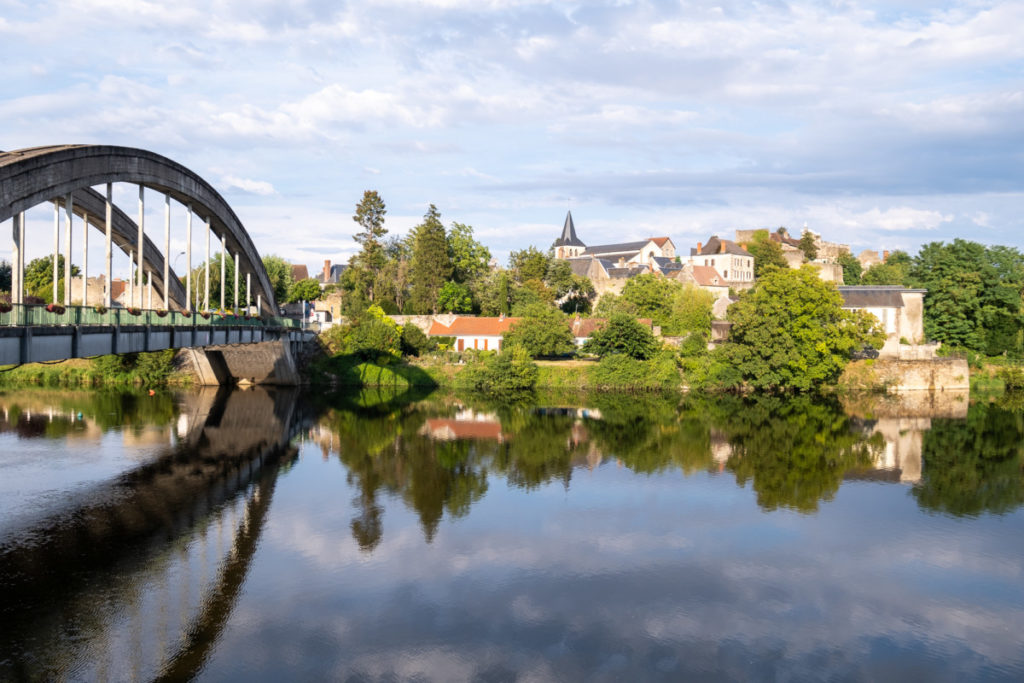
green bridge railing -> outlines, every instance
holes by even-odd
[[[121,326],[142,325],[189,327],[198,326],[243,326],[301,328],[300,322],[290,318],[263,316],[247,316],[216,312],[204,313],[194,312],[188,314],[174,311],[138,310],[134,312],[125,308],[98,309],[91,306],[69,306],[63,309],[47,310],[47,305],[23,304],[1,304],[0,309],[0,326],[48,326],[71,325]]]

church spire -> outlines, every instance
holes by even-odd
[[[577,237],[571,213],[572,212],[568,210],[561,236],[555,241],[554,246],[562,246],[585,247],[585,244]]]

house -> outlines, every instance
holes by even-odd
[[[435,316],[430,326],[427,336],[438,337],[455,337],[453,348],[459,352],[468,349],[491,350],[501,351],[503,334],[522,318],[515,317],[482,317],[449,315]]]
[[[743,289],[752,287],[754,279],[754,257],[744,248],[732,241],[719,238],[716,234],[705,243],[698,242],[696,249],[691,249],[688,262],[694,266],[702,266],[714,268],[722,277],[726,286]]]
[[[713,266],[696,265],[686,262],[675,276],[682,284],[691,283],[714,295],[716,299],[728,296],[729,288],[724,279]]]
[[[886,341],[879,353],[879,358],[898,358],[901,339],[910,344],[916,345],[924,342],[923,321],[923,297],[928,291],[924,289],[911,289],[900,286],[840,286],[838,289],[843,298],[843,308],[847,310],[864,310],[875,316],[880,322],[886,334]]]
[[[298,282],[309,278],[309,274],[307,266],[303,264],[291,264],[291,273],[293,282]]]
[[[316,278],[322,290],[332,284],[338,284],[342,275],[348,266],[344,264],[332,265],[331,260],[324,260],[324,265],[322,270]]]
[[[651,272],[651,268],[640,264],[631,263],[627,264],[624,258],[617,261],[590,256],[569,258],[569,264],[576,275],[589,278],[599,296],[609,293],[619,294],[628,279],[637,275]]]

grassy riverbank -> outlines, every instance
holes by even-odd
[[[191,375],[182,372],[176,367],[174,350],[156,352],[103,356],[92,359],[71,359],[50,363],[34,363],[17,366],[0,367],[0,386],[7,387],[30,386],[65,387],[104,387],[137,386],[188,385],[193,381]]]

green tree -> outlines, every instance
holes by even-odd
[[[10,292],[12,285],[12,268],[10,263],[6,261],[0,261],[0,292]]]
[[[29,295],[41,298],[48,303],[52,303],[53,259],[52,254],[31,260],[25,268],[24,285],[24,291]],[[65,262],[64,257],[61,253],[58,257],[58,303],[64,303],[63,298],[64,287],[63,282]],[[80,269],[72,263],[71,272],[73,277],[80,276]]]
[[[375,285],[387,260],[384,246],[382,240],[387,231],[383,223],[387,212],[384,202],[376,191],[367,190],[356,207],[356,211],[352,218],[362,229],[352,237],[362,248],[350,261],[350,266],[366,271],[365,284],[367,300],[372,303],[375,299]]]
[[[537,367],[526,350],[519,346],[513,346],[505,352],[486,356],[483,360],[467,367],[456,376],[457,387],[506,398],[514,394],[532,390],[536,383],[539,372]]]
[[[513,294],[515,287],[509,271],[502,269],[483,278],[476,283],[476,298],[479,303],[480,313],[485,316],[510,315],[513,301]]]
[[[773,268],[787,268],[788,264],[783,254],[782,249],[779,243],[771,240],[767,230],[759,230],[755,232],[753,240],[747,244],[748,251],[754,258],[754,273],[755,279],[759,279]]]
[[[676,280],[667,278],[654,274],[642,274],[629,279],[622,289],[621,298],[635,305],[638,316],[652,319],[655,325],[664,327],[670,323],[672,314],[673,302],[683,286]]]
[[[543,281],[547,276],[550,258],[534,246],[530,246],[526,249],[510,252],[509,266],[516,281],[521,284],[531,280]]]
[[[560,311],[544,305],[532,306],[520,321],[515,323],[510,330],[503,335],[504,347],[515,346],[523,347],[531,357],[568,355],[575,351],[574,338],[570,329],[567,317]]]
[[[438,296],[437,309],[443,312],[454,313],[468,313],[472,311],[472,297],[469,288],[465,285],[457,283],[452,281],[448,281],[442,286]]]
[[[859,260],[848,251],[843,251],[839,256],[837,260],[842,267],[843,271],[843,281],[845,285],[856,285],[861,284],[861,280],[862,266]]]
[[[292,302],[305,301],[313,301],[319,299],[321,295],[321,291],[318,281],[312,278],[307,278],[294,283],[288,295],[288,301]]]
[[[412,255],[411,272],[412,287],[409,299],[412,309],[416,313],[438,313],[438,296],[444,283],[450,279],[452,268],[448,253],[447,237],[437,208],[431,203],[422,223],[415,227]]]
[[[799,247],[807,260],[813,260],[817,258],[818,250],[814,236],[809,230],[805,230],[802,235],[799,241]]]
[[[635,304],[613,293],[607,293],[601,296],[594,311],[594,316],[602,318],[610,318],[617,314],[626,314],[636,318],[639,314],[639,310]]]
[[[279,304],[287,301],[289,291],[293,282],[291,264],[281,257],[276,255],[268,255],[263,257],[262,261],[272,288],[274,293],[274,297]],[[193,274],[193,282],[195,278]]]
[[[209,276],[210,280],[210,289],[209,310],[220,310],[221,274],[221,254],[216,252],[210,260]],[[231,310],[235,307],[234,282],[235,264],[233,258],[228,254],[225,265],[225,295],[224,310]],[[195,268],[192,272],[193,305],[197,310],[202,306],[205,293],[205,262]],[[239,285],[239,306],[244,305],[245,289],[244,279],[241,279]],[[278,303],[282,303],[288,300],[287,296],[282,299],[278,299]],[[255,306],[255,296],[253,302]]]
[[[715,355],[737,371],[750,386],[760,389],[806,391],[822,385],[834,383],[845,367],[852,353],[870,344],[879,349],[885,338],[874,317],[859,311],[842,310],[842,298],[834,284],[822,281],[813,267],[806,265],[798,269],[774,269],[765,274],[757,286],[729,308],[729,320],[733,323],[729,343],[716,349]]]
[[[449,255],[452,264],[454,281],[461,284],[467,284],[477,280],[489,272],[491,256],[489,249],[474,239],[472,226],[453,222],[447,236]]]
[[[707,340],[710,336],[713,313],[714,296],[691,282],[681,287],[672,300],[671,314],[668,322],[663,328],[663,332],[679,335],[690,335],[695,334],[702,340]]]
[[[635,359],[644,360],[652,357],[659,350],[659,344],[650,329],[638,322],[635,317],[621,313],[613,316],[604,327],[594,332],[587,340],[581,349],[585,352],[602,357],[614,354],[623,354]]]

